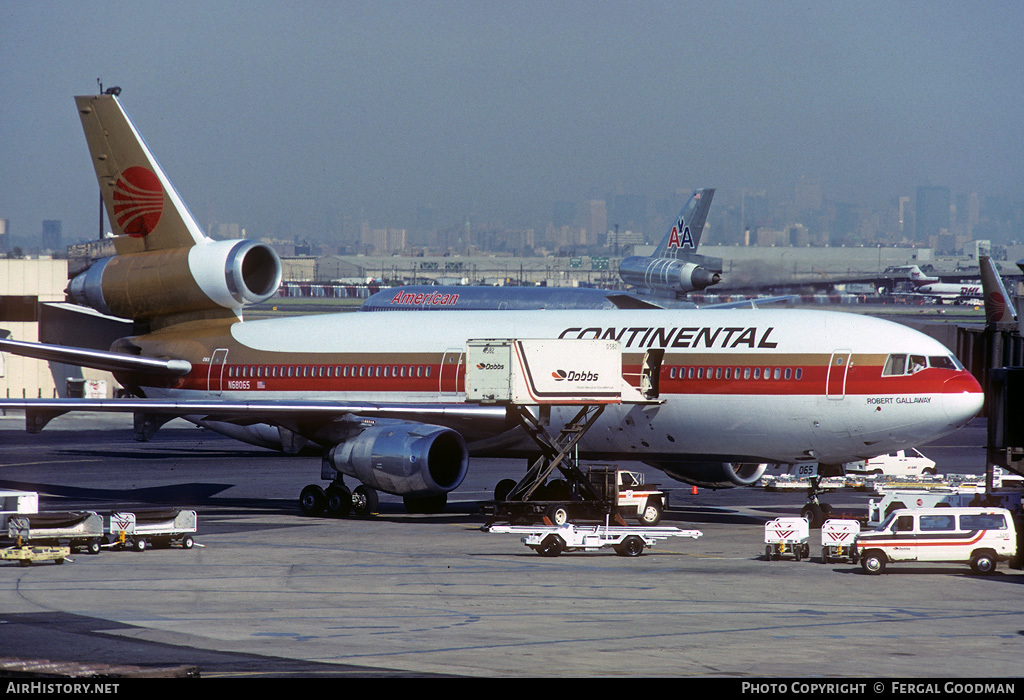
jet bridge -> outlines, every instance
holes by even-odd
[[[622,373],[622,352],[620,342],[612,340],[544,339],[491,339],[468,341],[465,390],[467,402],[504,405],[538,447],[540,454],[520,481],[504,480],[495,488],[495,501],[481,504],[484,512],[494,520],[542,520],[559,525],[573,518],[605,520],[610,516],[618,517],[616,498],[596,486],[580,468],[574,454],[579,443],[609,404],[634,403],[640,404],[661,403],[656,393],[663,350],[650,351],[644,358],[639,379],[640,389],[627,382]],[[574,416],[553,437],[548,430],[552,406],[578,406]],[[557,468],[564,479],[548,480]]]

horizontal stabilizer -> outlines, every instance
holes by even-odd
[[[664,307],[658,305],[627,294],[611,294],[606,297],[616,308],[623,309],[660,309]]]
[[[0,340],[0,351],[5,351],[17,355],[53,362],[113,372],[129,372],[162,375],[182,376],[191,372],[191,362],[176,359],[164,360],[104,351],[11,340]]]

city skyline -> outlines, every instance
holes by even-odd
[[[123,103],[200,222],[233,223],[260,237],[322,229],[345,219],[379,228],[416,228],[420,212],[429,208],[437,228],[459,227],[467,220],[543,232],[557,202],[586,203],[616,192],[660,200],[694,187],[715,186],[721,194],[764,191],[773,204],[789,201],[800,178],[820,183],[822,200],[878,211],[925,185],[1017,203],[1024,192],[1024,145],[1014,136],[1024,107],[1023,5],[1006,1],[981,4],[865,2],[854,5],[771,3],[737,0],[713,4],[526,1],[496,4],[438,0],[432,3],[217,3],[97,2],[86,6],[45,1],[0,6],[0,133],[6,150],[0,161],[0,211],[14,240],[41,235],[43,221],[61,221],[65,240],[97,235],[97,195],[72,97],[118,84]]]

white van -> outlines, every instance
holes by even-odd
[[[844,465],[847,473],[852,474],[860,474],[894,476],[915,477],[927,476],[936,474],[936,463],[915,449],[911,448],[906,450],[899,450],[885,454],[866,460],[851,462]]]
[[[879,574],[883,572],[888,562],[910,561],[931,562],[968,562],[976,574],[988,574],[995,570],[998,561],[1005,561],[1016,555],[1017,540],[1013,517],[1007,509],[978,507],[942,507],[894,510],[875,531],[862,532],[856,539],[856,548],[864,573]]]

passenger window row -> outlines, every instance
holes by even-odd
[[[703,379],[748,380],[802,380],[802,368],[782,367],[741,367],[685,366],[683,367],[670,367],[669,374],[669,379]]]
[[[431,367],[419,365],[273,365],[269,366],[259,365],[228,365],[226,375],[230,378],[303,378],[307,377],[330,378],[350,378],[369,377],[398,378],[431,377]]]

